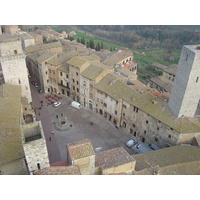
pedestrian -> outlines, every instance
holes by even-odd
[[[54,134],[54,131],[52,131],[52,134]]]
[[[71,129],[72,128],[72,124],[70,124]]]
[[[51,137],[49,137],[49,141],[51,141]]]
[[[61,116],[63,116],[63,113],[61,113]]]
[[[57,120],[58,119],[58,115],[56,115]]]
[[[44,101],[41,101],[41,105],[43,102]]]
[[[40,117],[40,112],[38,113],[39,115]]]

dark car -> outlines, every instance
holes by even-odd
[[[35,81],[31,81],[31,84],[34,85],[37,83]]]
[[[43,92],[42,89],[38,89],[38,93],[42,93]]]

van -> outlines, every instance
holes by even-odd
[[[81,104],[75,101],[72,101],[70,105],[70,106],[78,109],[82,108],[82,106],[80,105]]]

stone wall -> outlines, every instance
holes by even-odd
[[[35,45],[35,43],[34,38],[30,38],[28,39],[22,39],[22,48],[24,49],[29,46],[31,45]]]
[[[72,165],[77,165],[79,168],[82,175],[92,175],[94,174],[95,164],[95,155],[91,155],[93,156],[90,156],[82,158],[75,160],[72,161]]]
[[[122,118],[121,125],[123,129],[130,133],[139,141],[146,142],[144,143],[154,144],[159,147],[163,148],[164,147],[173,146],[177,145],[180,135],[181,134],[174,130],[170,127],[146,113],[139,109],[138,110],[131,105],[125,102],[122,103],[127,106],[126,107],[126,108],[123,107],[122,113],[124,113],[125,113],[125,116],[122,114]]]
[[[30,87],[29,83],[27,70],[26,66],[25,57],[24,55],[18,55],[14,56],[11,56],[4,58],[1,57],[0,60],[3,71],[4,79],[6,84],[17,85],[21,85],[21,91],[22,97],[26,97],[27,98],[29,103],[32,102],[31,92],[30,91]]]
[[[113,167],[101,170],[101,174],[103,175],[112,174],[121,174],[119,173],[128,174],[132,174],[132,171],[136,170],[135,169],[135,163],[137,162],[133,161],[135,162],[126,163],[122,165],[116,166],[118,167]]]
[[[169,101],[169,105],[170,109],[175,116],[178,117],[186,116],[188,117],[192,117],[194,116],[199,102],[200,96],[199,87],[200,89],[200,75],[199,77],[200,71],[199,67],[200,57],[200,46],[184,45],[186,46],[183,46],[175,78]]]
[[[30,173],[35,172],[46,167],[48,167],[50,166],[49,161],[47,149],[43,131],[42,127],[41,122],[33,122],[35,123],[28,124],[23,126],[23,134],[24,132],[23,144],[25,155]],[[39,138],[37,137],[30,141],[26,142],[26,137],[29,136],[29,137],[34,136],[34,133],[36,137],[39,134],[41,134],[41,138]]]
[[[115,125],[119,126],[120,124],[121,114],[122,102],[121,100],[117,101],[114,99],[113,99],[108,95],[102,92],[97,90],[95,94],[95,96],[96,112],[102,115],[109,120]],[[102,113],[101,111],[102,109]]]
[[[28,175],[29,173],[27,168],[25,162],[24,158],[19,158],[21,159],[18,159],[9,163],[5,164],[0,166],[0,174],[5,175]]]
[[[22,97],[26,97],[27,98],[29,103],[33,101],[31,96],[29,83],[27,69],[25,59],[26,55],[24,53],[22,49],[21,43],[21,39],[15,38],[13,40],[6,42],[0,43],[0,50],[1,54],[0,57],[0,61],[4,77],[5,82],[6,84],[21,85],[21,89]]]

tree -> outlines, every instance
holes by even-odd
[[[70,41],[74,40],[74,37],[72,36],[70,37],[69,38]]]
[[[81,38],[81,42],[84,46],[85,44],[85,39],[83,38]]]
[[[103,42],[101,42],[101,47],[99,48],[103,49],[104,47]]]
[[[96,51],[100,51],[101,47],[100,49],[100,43],[98,41],[96,48],[95,49]]]
[[[94,46],[94,42],[91,38],[89,42],[89,47],[92,49],[96,48]]]

